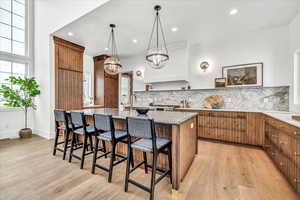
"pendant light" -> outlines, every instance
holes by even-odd
[[[169,59],[168,51],[166,45],[165,38],[160,18],[159,11],[161,10],[161,6],[157,5],[153,8],[156,12],[156,14],[152,30],[148,47],[147,51],[146,60],[150,67],[154,68],[155,69],[160,69],[164,67]]]
[[[109,46],[111,49],[111,53],[110,57],[107,58],[104,62],[104,68],[105,72],[109,74],[114,75],[118,74],[121,70],[122,66],[119,59],[117,52],[116,41],[115,42],[114,28],[117,26],[114,24],[110,24],[111,32],[109,39],[109,44],[111,41],[111,45],[110,43]]]

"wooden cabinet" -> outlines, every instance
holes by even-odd
[[[264,142],[264,131],[263,114],[259,113],[236,112],[210,111],[188,110],[182,110],[180,111],[198,112],[198,137],[202,138],[206,138],[243,144],[248,144],[252,145],[263,146]]]
[[[109,57],[106,55],[99,55],[101,56],[96,56],[92,59],[94,59],[94,104],[103,106],[107,108],[116,108],[118,107],[119,97],[119,75],[110,75],[104,72],[104,60]]]
[[[264,148],[274,163],[291,184],[300,195],[300,133],[300,129],[291,125],[285,123],[267,116],[265,119],[265,143]]]
[[[75,109],[82,109],[83,103],[83,53],[85,48],[76,44],[70,42],[54,36],[55,50],[55,108],[68,110]]]

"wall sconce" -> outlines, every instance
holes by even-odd
[[[200,68],[205,72],[206,72],[209,66],[209,63],[207,61],[203,61],[202,63],[201,61]]]
[[[138,70],[136,72],[136,76],[139,77],[143,76],[142,75],[142,71]]]

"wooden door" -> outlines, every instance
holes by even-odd
[[[85,48],[76,44],[70,42],[54,36],[55,50],[55,108],[68,110],[75,109],[82,109],[83,105],[83,53]]]
[[[107,108],[118,108],[119,96],[119,77],[120,76],[116,75],[113,76],[105,73],[104,86],[104,107]]]
[[[103,66],[105,59],[108,57],[105,55],[101,55],[93,58],[94,60],[94,104],[104,106],[104,64]]]

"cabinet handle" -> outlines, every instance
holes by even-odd
[[[295,183],[298,183],[299,181],[296,177],[294,180]]]
[[[282,141],[278,142],[281,144],[286,144]]]
[[[296,156],[299,156],[300,154],[298,152],[294,152],[295,157]]]
[[[283,166],[283,164],[284,163],[280,162],[280,166]]]
[[[296,130],[294,133],[295,136],[298,136],[299,135]]]

